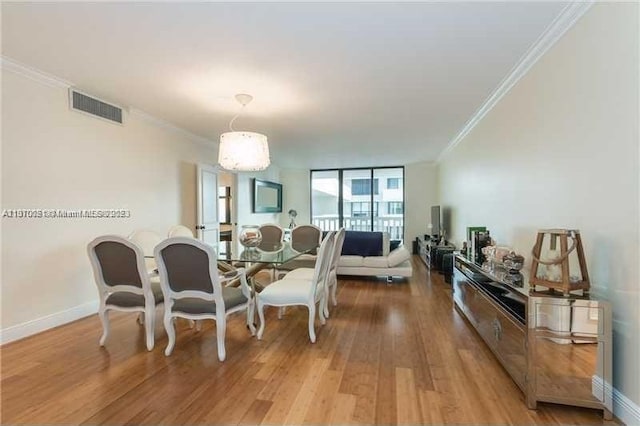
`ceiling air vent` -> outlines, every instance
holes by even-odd
[[[121,124],[123,123],[123,112],[122,108],[112,105],[90,96],[70,88],[70,101],[72,109],[85,113],[113,122]]]

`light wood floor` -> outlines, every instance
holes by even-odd
[[[145,350],[143,331],[132,314],[112,314],[112,332],[105,348],[97,346],[101,328],[96,315],[2,347],[1,424],[321,424],[432,424],[455,423],[486,424],[603,424],[600,411],[540,403],[538,411],[527,410],[522,394],[471,327],[452,309],[451,288],[437,273],[429,274],[422,263],[415,257],[413,279],[388,285],[382,280],[357,278],[339,281],[339,302],[326,326],[317,326],[318,338],[316,345],[308,342],[306,309],[289,309],[282,320],[277,320],[275,308],[268,311],[264,340],[259,341],[249,335],[241,315],[231,316],[227,332],[227,361],[217,361],[214,324],[208,321],[199,333],[180,322],[176,347],[171,357],[165,357],[163,353],[167,340],[159,320],[156,330],[156,347],[151,353]]]

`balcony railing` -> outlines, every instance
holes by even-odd
[[[388,232],[391,240],[403,240],[403,218],[395,217],[388,217],[380,216],[373,219],[373,231]],[[372,217],[360,217],[356,218],[346,217],[344,220],[344,226],[346,230],[365,231],[371,231]],[[338,216],[313,217],[312,223],[323,230],[339,230],[339,220]]]

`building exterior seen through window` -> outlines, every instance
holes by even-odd
[[[387,189],[399,189],[401,185],[401,178],[387,178]]]
[[[404,213],[403,208],[403,203],[401,202],[391,202],[387,203],[387,205],[388,209],[387,214],[392,215],[397,215],[402,214]]]
[[[373,179],[373,188],[372,185],[371,179],[352,179],[350,186],[352,195],[371,195],[373,190],[373,194],[378,195],[379,193],[378,183],[378,179]]]
[[[348,230],[373,231],[388,231],[392,240],[402,240],[404,229],[404,167],[384,167],[378,168],[311,170],[311,207],[312,223],[324,230],[336,230],[343,226]]]
[[[351,217],[369,217],[371,210],[371,203],[367,202],[350,202],[351,208]],[[379,203],[375,201],[374,205],[373,213],[374,217],[378,216],[378,209]]]

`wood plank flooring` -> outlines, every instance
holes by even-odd
[[[105,348],[97,346],[102,328],[96,315],[1,347],[1,424],[164,424],[168,425],[197,424],[385,424],[603,424],[601,411],[541,403],[537,411],[527,410],[524,397],[475,332],[452,307],[451,288],[438,273],[431,273],[414,257],[414,277],[388,285],[381,279],[339,279],[338,305],[325,326],[317,325],[317,344],[308,342],[306,309],[290,307],[281,321],[274,308],[268,310],[264,338],[261,342],[250,336],[239,313],[229,318],[227,333],[227,360],[222,363],[217,360],[214,322],[206,322],[199,332],[180,321],[176,347],[170,358],[163,355],[167,340],[158,315],[155,350],[146,352],[143,328],[138,325],[133,314],[111,314],[112,331]]]

